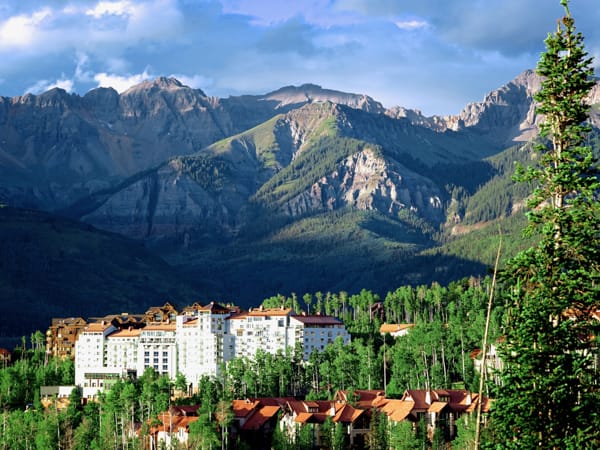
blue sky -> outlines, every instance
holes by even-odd
[[[81,95],[98,86],[112,86],[120,92],[140,81],[161,76],[175,76],[189,86],[202,89],[207,95],[226,97],[230,95],[266,93],[284,86],[314,83],[326,88],[369,95],[389,107],[396,105],[420,109],[426,114],[457,114],[467,103],[481,100],[486,93],[508,82],[524,70],[535,67],[548,32],[554,30],[562,11],[559,0],[118,0],[114,1],[78,0],[5,0],[0,5],[0,96],[17,96],[26,92],[39,93],[56,86]],[[571,11],[578,29],[585,35],[586,48],[600,67],[600,2],[596,0],[571,0]]]

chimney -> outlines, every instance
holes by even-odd
[[[425,401],[427,404],[431,404],[431,392],[428,388],[426,391],[425,400]]]

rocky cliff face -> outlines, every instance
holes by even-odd
[[[112,89],[101,88],[92,90],[84,96],[70,95],[58,88],[36,96],[30,94],[20,97],[0,99],[0,174],[3,180],[0,187],[0,200],[15,206],[29,206],[46,210],[60,210],[94,192],[113,187],[135,173],[154,167],[175,156],[191,154],[219,140],[251,128],[280,113],[313,101],[334,100],[341,103],[346,102],[354,107],[376,110],[382,106],[367,97],[320,89],[312,85],[284,89],[262,96],[245,96],[222,99],[207,97],[202,91],[185,86],[175,79],[162,77],[136,85],[120,95]]]
[[[483,101],[469,104],[457,115],[424,117],[420,111],[396,107],[387,110],[385,114],[397,118],[407,118],[411,123],[429,128],[442,133],[447,130],[460,131],[470,128],[476,129],[478,133],[486,134],[492,141],[502,146],[508,146],[515,143],[528,141],[537,135],[539,131],[538,127],[541,119],[536,113],[536,103],[533,97],[541,88],[541,77],[532,70],[527,70],[519,75],[512,81],[486,95]],[[588,99],[589,105],[596,105],[600,103],[600,82],[591,91]],[[600,123],[600,115],[597,108],[591,108],[591,122],[597,127]]]
[[[529,70],[455,116],[425,118],[420,112],[399,107],[387,111],[370,97],[324,89],[315,85],[289,86],[262,96],[244,96],[222,99],[207,97],[201,90],[192,89],[169,77],[143,82],[120,95],[112,89],[94,89],[81,98],[56,88],[43,94],[0,99],[0,200],[11,205],[62,211],[101,228],[139,239],[232,239],[247,223],[249,211],[257,205],[273,214],[296,218],[347,207],[362,210],[376,210],[392,217],[404,209],[435,223],[443,223],[447,174],[435,173],[436,167],[458,167],[466,161],[478,161],[515,142],[528,140],[538,132],[533,95],[540,89],[540,78]],[[600,89],[597,85],[590,95],[590,103],[600,103]],[[598,109],[594,107],[592,118],[597,121]],[[325,146],[322,142],[326,137],[332,141]]]
[[[336,170],[323,176],[304,191],[284,203],[280,209],[285,214],[291,217],[295,217],[348,207],[360,210],[378,210],[386,214],[395,215],[402,210],[408,210],[434,220],[440,220],[443,216],[442,206],[439,189],[430,180],[411,171],[394,161],[387,162],[368,148],[344,159]]]

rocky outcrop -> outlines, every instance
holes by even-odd
[[[443,215],[439,189],[430,180],[411,171],[394,161],[387,161],[377,156],[371,149],[366,149],[345,159],[336,170],[322,177],[307,190],[285,202],[281,208],[282,212],[292,217],[349,207],[361,210],[376,210],[394,216],[401,210],[409,210],[429,219],[439,220]]]
[[[243,96],[224,99],[208,97],[201,90],[189,88],[175,79],[163,77],[141,83],[120,94],[109,88],[97,88],[80,97],[56,88],[37,96],[29,94],[12,98],[0,98],[0,201],[16,206],[30,206],[47,210],[60,210],[99,190],[113,187],[134,174],[155,167],[174,156],[194,153],[217,141],[253,127],[280,113],[311,102],[333,101],[372,111],[382,110],[381,105],[364,95],[347,94],[310,85],[286,88],[261,96]]]
[[[510,82],[486,95],[483,101],[469,104],[457,115],[424,117],[420,111],[396,107],[387,110],[386,114],[391,117],[398,118],[406,118],[413,124],[425,127],[440,132],[448,130],[459,131],[469,129],[475,129],[479,134],[484,134],[493,142],[504,147],[520,142],[527,142],[536,136],[539,132],[540,116],[536,114],[536,103],[533,96],[541,89],[542,79],[534,70],[526,70]],[[587,100],[591,106],[600,104],[600,81],[592,89]],[[592,108],[590,112],[591,122],[596,126],[600,125],[600,114],[597,108]]]
[[[540,78],[530,70],[486,96],[482,102],[470,104],[457,116],[425,118],[420,111],[398,107],[385,111],[381,104],[366,96],[328,90],[315,85],[289,86],[261,96],[241,96],[222,99],[208,97],[202,90],[189,88],[171,77],[142,82],[121,94],[110,88],[94,89],[81,98],[56,88],[43,94],[0,99],[0,203],[64,212],[101,228],[140,239],[152,240],[173,237],[231,239],[245,226],[253,201],[266,210],[292,217],[349,207],[364,210],[376,210],[393,217],[405,209],[438,223],[442,222],[445,184],[452,182],[436,171],[450,169],[455,178],[461,164],[480,160],[502,150],[507,146],[535,136],[540,118],[535,115],[534,93],[540,89]],[[590,103],[600,103],[600,89],[597,84],[590,95]],[[592,120],[598,120],[598,108],[592,108]]]

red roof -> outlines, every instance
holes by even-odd
[[[447,405],[448,407],[448,403],[435,401],[431,405],[428,409],[428,412],[437,413],[441,412]]]
[[[410,414],[415,405],[414,402],[402,400],[394,399],[389,399],[381,409],[390,419],[396,422],[399,422],[407,418]]]
[[[266,422],[277,414],[280,409],[278,406],[264,406],[259,409],[246,421],[242,427],[243,430],[257,430],[261,428]]]
[[[245,400],[233,400],[232,405],[233,412],[235,417],[241,418],[246,417],[259,406],[260,402],[257,400],[252,401],[247,399]]]
[[[189,424],[199,419],[197,416],[190,417],[186,416],[180,416],[174,415],[167,413],[162,413],[157,416],[157,418],[162,424],[151,428],[151,433],[161,432],[170,432],[168,431],[176,432],[180,429],[188,430]]]
[[[348,404],[344,404],[336,413],[332,420],[335,422],[352,423],[366,411],[357,409]]]
[[[293,315],[292,318],[306,325],[340,325],[344,324],[337,318],[331,316],[313,315]]]

